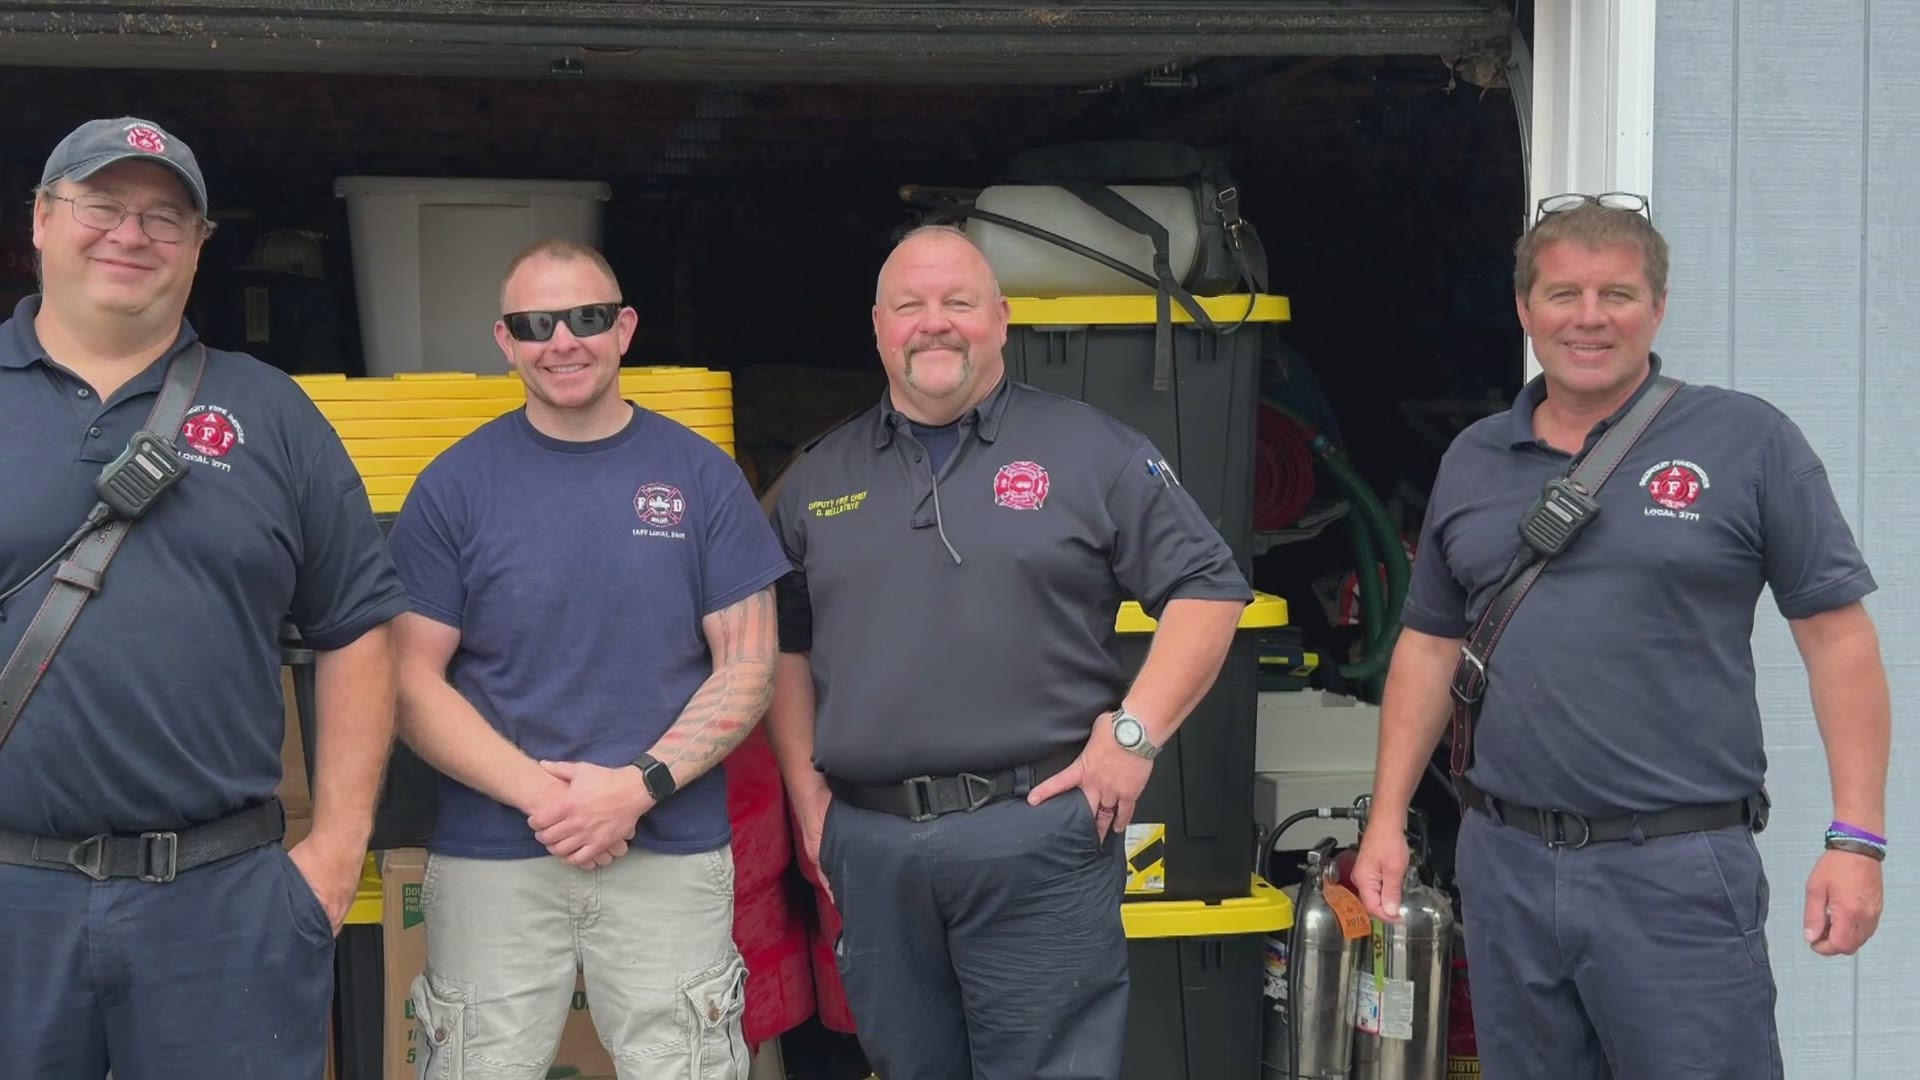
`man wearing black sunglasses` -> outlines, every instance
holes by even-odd
[[[1751,645],[1756,605],[1767,588],[1799,647],[1830,766],[1833,818],[1804,889],[1803,940],[1818,955],[1854,954],[1874,932],[1881,911],[1890,707],[1874,625],[1862,602],[1876,587],[1817,455],[1794,422],[1756,396],[1666,379],[1652,345],[1667,306],[1668,249],[1638,195],[1552,196],[1515,250],[1516,311],[1543,369],[1507,411],[1470,426],[1449,448],[1434,485],[1383,705],[1371,814],[1353,876],[1374,916],[1397,920],[1408,856],[1405,812],[1438,741],[1450,731],[1449,764],[1465,809],[1456,847],[1482,1070],[1503,1080],[1778,1080],[1782,1073],[1768,945],[1769,885],[1753,835],[1767,826],[1766,762]],[[1814,854],[1810,835],[1781,840],[1800,858]]]
[[[556,1050],[579,968],[589,983],[591,1016],[626,1078],[636,1062],[652,1062],[660,1075],[744,1078],[748,1058],[742,1035],[745,967],[733,941],[733,866],[722,759],[750,732],[770,696],[777,641],[771,586],[789,567],[738,466],[696,432],[621,398],[618,368],[638,322],[603,257],[575,243],[542,242],[518,257],[507,270],[494,337],[528,390],[526,406],[484,426],[442,454],[421,474],[391,532],[393,553],[414,608],[396,622],[403,739],[445,775],[427,872],[427,962],[410,995],[422,1027],[425,1076],[540,1074]]]

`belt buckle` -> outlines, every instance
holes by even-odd
[[[1479,703],[1484,696],[1488,682],[1487,671],[1484,661],[1473,653],[1469,644],[1463,643],[1460,648],[1461,658],[1473,671],[1463,677],[1457,677],[1449,682],[1449,690],[1454,700],[1464,707],[1471,708]],[[1464,687],[1475,685],[1477,673],[1477,688],[1470,694]]]
[[[966,794],[967,802],[966,810],[970,813],[986,806],[992,796],[992,780],[975,774],[962,772],[958,777]]]
[[[931,808],[932,783],[933,779],[929,774],[905,779],[902,783],[908,794],[909,810],[908,819],[916,823],[923,823],[936,818],[940,815]]]
[[[1586,847],[1591,841],[1591,826],[1586,817],[1557,809],[1538,811],[1542,838],[1549,849],[1566,848],[1577,850]],[[1578,822],[1580,827],[1579,840],[1575,842],[1569,839],[1566,825],[1568,821]]]
[[[171,883],[177,875],[178,841],[177,832],[142,832],[142,871],[138,876],[140,881],[152,883]],[[164,861],[156,860],[155,850],[164,851]]]
[[[104,882],[109,877],[104,869],[106,834],[96,834],[74,844],[68,851],[64,860],[69,866],[97,882]]]

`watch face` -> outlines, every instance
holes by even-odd
[[[1138,744],[1143,736],[1141,725],[1135,720],[1130,717],[1125,717],[1116,721],[1114,727],[1116,739],[1122,746],[1131,747]]]

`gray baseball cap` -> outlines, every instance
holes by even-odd
[[[155,123],[135,117],[92,120],[75,129],[56,146],[46,163],[41,183],[47,185],[62,179],[80,181],[117,162],[132,159],[150,160],[170,168],[183,180],[199,210],[205,215],[209,208],[206,186],[196,159],[188,146]]]

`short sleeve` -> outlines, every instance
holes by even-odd
[[[1229,546],[1152,443],[1142,443],[1114,480],[1107,495],[1107,508],[1117,534],[1111,565],[1118,581],[1151,617],[1158,618],[1169,599],[1186,598],[1251,601],[1252,592]]]
[[[1473,626],[1468,616],[1469,597],[1466,589],[1454,576],[1446,563],[1444,539],[1440,534],[1440,523],[1459,501],[1458,486],[1448,466],[1450,454],[1443,459],[1431,493],[1417,545],[1401,616],[1403,625],[1419,632],[1443,638],[1465,638]]]
[[[465,574],[460,555],[470,530],[465,503],[446,469],[429,467],[411,489],[390,531],[389,546],[413,611],[456,629],[462,626],[465,603]]]
[[[1788,619],[1803,618],[1837,608],[1866,596],[1878,587],[1839,508],[1824,466],[1796,425],[1782,414],[1762,455],[1760,491],[1763,554],[1766,578],[1781,614]]]
[[[707,517],[702,564],[702,615],[718,612],[767,587],[788,571],[789,565],[767,519],[761,511],[739,467],[729,459],[722,458],[705,471],[713,512]]]
[[[792,484],[785,484],[769,511],[773,530],[792,569],[775,583],[780,649],[784,652],[808,652],[812,646],[812,613],[804,565],[805,541],[795,515],[796,500]]]
[[[300,492],[301,557],[289,613],[305,644],[320,651],[342,648],[405,610],[406,600],[363,482],[335,431],[311,406],[296,422],[312,426],[314,450]]]

